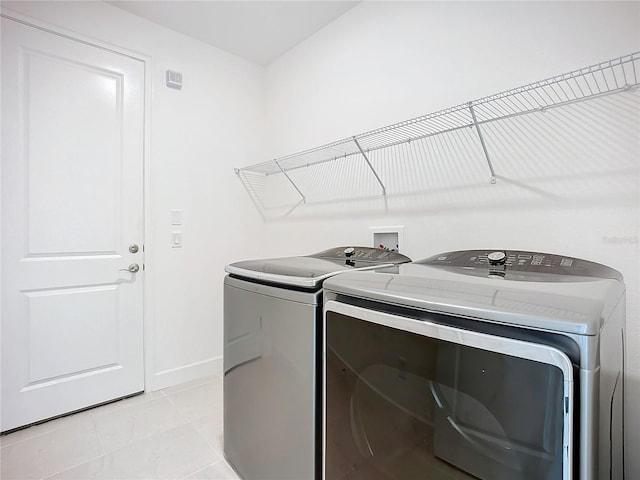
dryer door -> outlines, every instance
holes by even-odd
[[[564,353],[552,347],[460,329],[431,322],[393,315],[329,300],[325,306],[325,382],[324,475],[326,479],[406,479],[567,480],[572,479],[573,365]]]

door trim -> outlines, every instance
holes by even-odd
[[[152,57],[148,55],[112,44],[18,12],[4,6],[0,6],[0,17],[12,21],[62,37],[131,58],[143,63],[144,72],[143,145],[143,238],[144,265],[155,264],[153,256],[154,252],[153,245],[150,245],[151,233],[151,221],[152,215],[150,201],[151,155],[151,141]],[[157,389],[155,382],[155,356],[153,340],[155,314],[153,307],[153,276],[149,274],[149,270],[145,268],[143,291],[143,339],[144,387],[145,391],[152,391]],[[0,179],[2,173],[0,168]]]

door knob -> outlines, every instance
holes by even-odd
[[[133,254],[137,253],[139,250],[139,246],[136,244],[131,244],[128,249],[129,249],[129,252]]]
[[[119,271],[127,271],[133,273],[134,273],[138,272],[140,268],[138,264],[137,263],[133,263],[129,265],[128,268],[124,269],[120,269]]]

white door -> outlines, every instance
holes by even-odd
[[[2,336],[1,399],[1,430],[4,431],[143,390],[143,179],[144,63],[134,58],[2,18],[2,164],[1,177],[2,197],[1,332]],[[134,263],[141,267],[137,274],[122,270]],[[132,244],[141,246],[136,254],[129,251]]]

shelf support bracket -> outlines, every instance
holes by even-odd
[[[301,197],[301,201],[302,203],[306,203],[306,198],[305,196],[300,190],[290,177],[282,167],[277,160],[274,160],[275,163],[280,170],[281,172],[287,179],[295,189]]]
[[[353,140],[355,144],[359,150],[368,166],[371,170],[376,179],[380,185],[382,189],[382,193],[385,197],[386,195],[386,189],[383,183],[372,165],[369,160],[365,152],[362,148],[357,139],[354,135]]]
[[[492,184],[496,184],[496,175],[483,137],[481,129],[476,117],[472,102],[468,102],[467,104],[471,114],[473,122],[480,140],[481,145],[489,168],[491,173],[491,178],[490,180]]]

